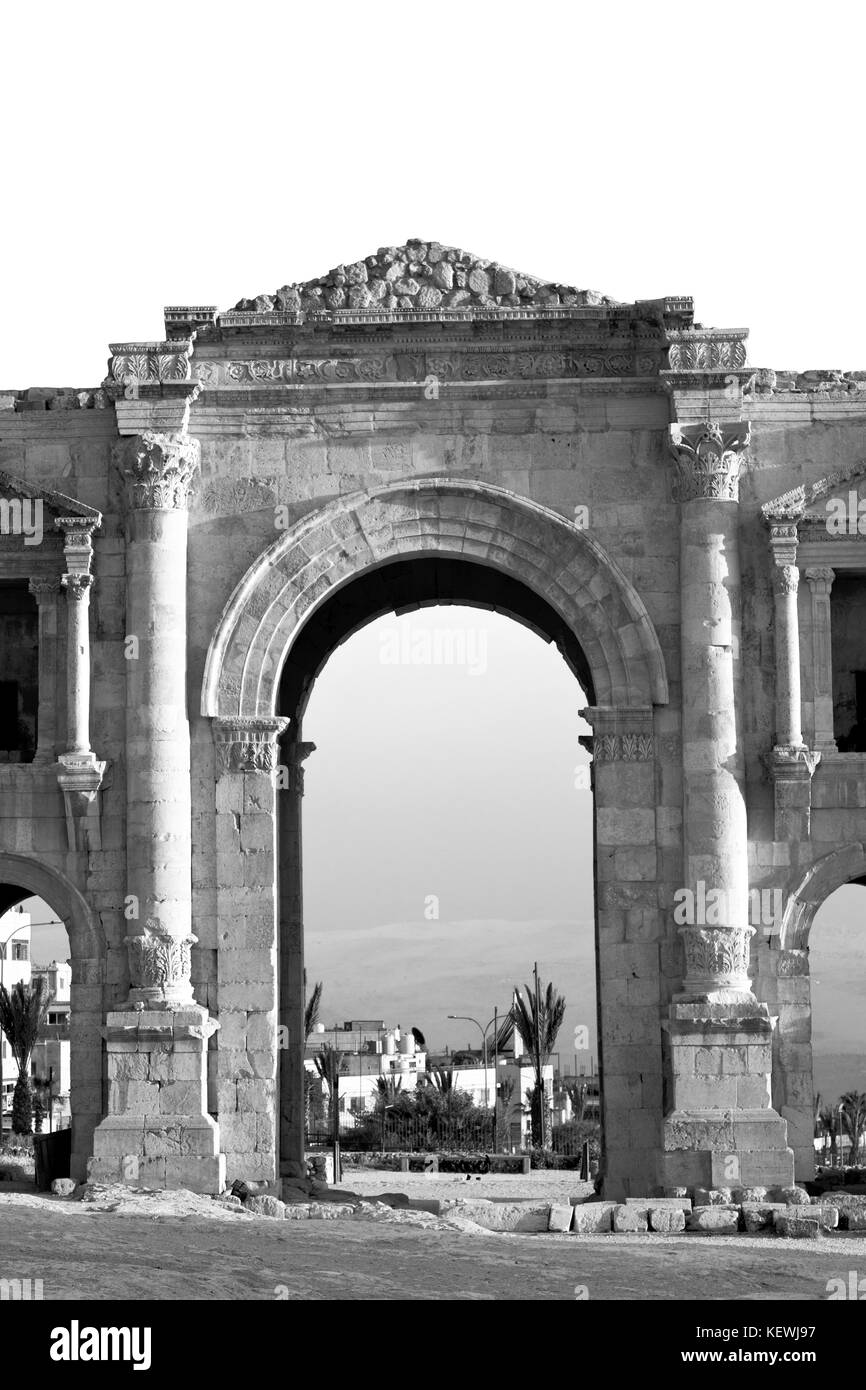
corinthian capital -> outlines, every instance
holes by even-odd
[[[199,469],[200,449],[198,441],[184,434],[163,434],[151,431],[122,439],[115,447],[115,460],[128,485],[130,506],[135,509],[155,509],[182,510],[187,507],[194,479]]]
[[[751,439],[749,422],[722,424],[706,421],[688,425],[673,424],[670,428],[670,447],[676,464],[675,497],[680,502],[702,499],[738,501],[738,482],[743,453]]]

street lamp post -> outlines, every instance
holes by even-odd
[[[30,921],[14,928],[0,945],[0,987],[4,986],[4,967],[6,955],[6,949],[8,944],[17,933],[29,929]],[[3,1052],[4,1038],[0,1031],[0,1144],[3,1139],[3,1108],[4,1104],[3,1081]]]
[[[448,1015],[448,1019],[473,1022],[482,1033],[483,1051],[483,1061],[485,1076],[485,1106],[489,1109],[489,1092],[487,1058],[487,1034],[491,1027],[498,1024],[498,1005],[494,1012],[494,1016],[484,1028],[478,1020],[470,1016]],[[494,1076],[494,1091],[497,1080]]]

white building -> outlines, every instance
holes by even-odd
[[[402,1092],[413,1090],[426,1072],[426,1052],[419,1048],[412,1031],[403,1032],[398,1024],[394,1029],[387,1029],[383,1020],[357,1019],[329,1029],[320,1026],[308,1043],[304,1067],[318,1080],[318,1073],[314,1059],[326,1044],[332,1046],[341,1056],[339,1106],[344,1125],[352,1117],[374,1109],[381,1079],[391,1079],[398,1083]]]

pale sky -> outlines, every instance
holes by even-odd
[[[866,368],[862,337],[866,296],[862,265],[862,186],[857,145],[863,117],[864,7],[844,0],[825,14],[807,3],[654,4],[466,3],[444,0],[417,10],[399,3],[304,5],[150,0],[145,12],[115,4],[44,2],[5,7],[0,112],[9,150],[0,233],[4,324],[0,352],[0,388],[95,385],[105,374],[109,341],[158,339],[166,303],[231,305],[416,235],[458,245],[524,271],[628,300],[689,293],[704,324],[750,327],[753,364],[786,368]]]

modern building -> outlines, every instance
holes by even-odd
[[[387,1028],[383,1020],[356,1019],[328,1028],[320,1027],[308,1042],[304,1064],[306,1070],[319,1080],[314,1058],[327,1044],[341,1055],[340,1110],[344,1123],[353,1124],[354,1117],[373,1109],[380,1079],[390,1078],[399,1082],[402,1091],[413,1090],[426,1073],[426,1052],[419,1048],[411,1031],[403,1031],[398,1025],[392,1029]]]

